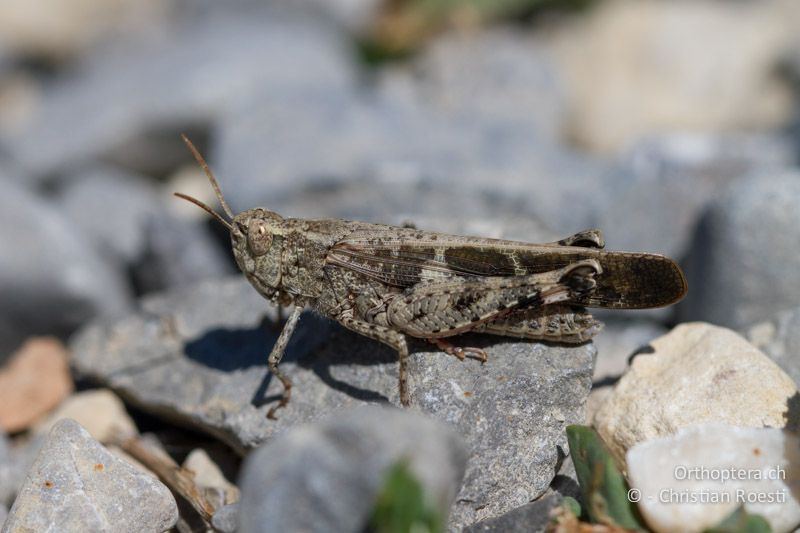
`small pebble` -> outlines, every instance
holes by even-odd
[[[240,498],[239,489],[232,483],[226,479],[220,468],[203,449],[198,448],[192,451],[187,457],[181,467],[190,470],[194,473],[194,481],[200,486],[207,489],[218,489],[224,496],[224,504],[230,504],[237,502]]]
[[[0,370],[0,428],[8,432],[17,432],[29,427],[64,400],[73,391],[73,384],[68,365],[68,353],[61,342],[53,338],[35,338],[26,342],[6,363]]]

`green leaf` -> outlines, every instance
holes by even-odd
[[[628,498],[629,487],[608,450],[599,435],[590,427],[570,424],[566,429],[569,446],[581,490],[584,509],[591,522],[631,529],[645,530],[635,505]]]
[[[571,513],[577,517],[581,517],[581,506],[579,502],[574,498],[570,496],[565,496],[563,500],[563,506]]]
[[[765,519],[758,515],[752,515],[747,513],[743,506],[741,506],[716,526],[712,528],[705,529],[703,533],[771,533],[771,528],[769,524]]]
[[[392,466],[387,472],[382,489],[379,494],[370,522],[371,531],[378,533],[442,533],[444,529],[444,518],[436,510],[431,507],[425,497],[424,489],[410,471],[406,462],[402,461]]]

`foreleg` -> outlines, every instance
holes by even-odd
[[[279,370],[278,366],[283,356],[290,339],[295,329],[303,308],[301,307],[294,307],[283,328],[275,344],[272,349],[268,359],[268,368],[275,377],[280,380],[284,388],[281,399],[277,405],[272,407],[267,413],[267,417],[271,419],[275,419],[275,411],[286,406],[290,400],[292,385],[291,381]]]

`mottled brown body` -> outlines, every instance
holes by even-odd
[[[224,201],[211,174],[206,172],[232,222],[216,217],[230,228],[235,261],[250,282],[267,300],[294,308],[269,358],[269,368],[286,387],[282,400],[268,415],[288,402],[292,384],[277,366],[303,308],[308,307],[354,331],[392,346],[399,354],[400,401],[406,406],[410,401],[407,384],[407,336],[427,339],[459,358],[470,355],[486,360],[483,350],[453,347],[441,339],[470,331],[523,338],[575,343],[588,341],[603,326],[584,311],[584,307],[635,309],[664,306],[682,299],[688,287],[680,269],[671,259],[653,254],[605,251],[601,232],[590,229],[554,243],[540,244],[443,234],[409,228],[334,219],[286,219],[261,207],[233,216]],[[190,144],[202,166],[208,168]]]

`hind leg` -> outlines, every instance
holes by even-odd
[[[405,407],[410,406],[410,398],[407,381],[408,377],[408,363],[409,355],[406,340],[403,334],[381,325],[361,321],[346,315],[337,318],[337,321],[350,330],[365,336],[379,341],[395,349],[398,355],[399,369],[399,378],[398,383],[400,402]]]

